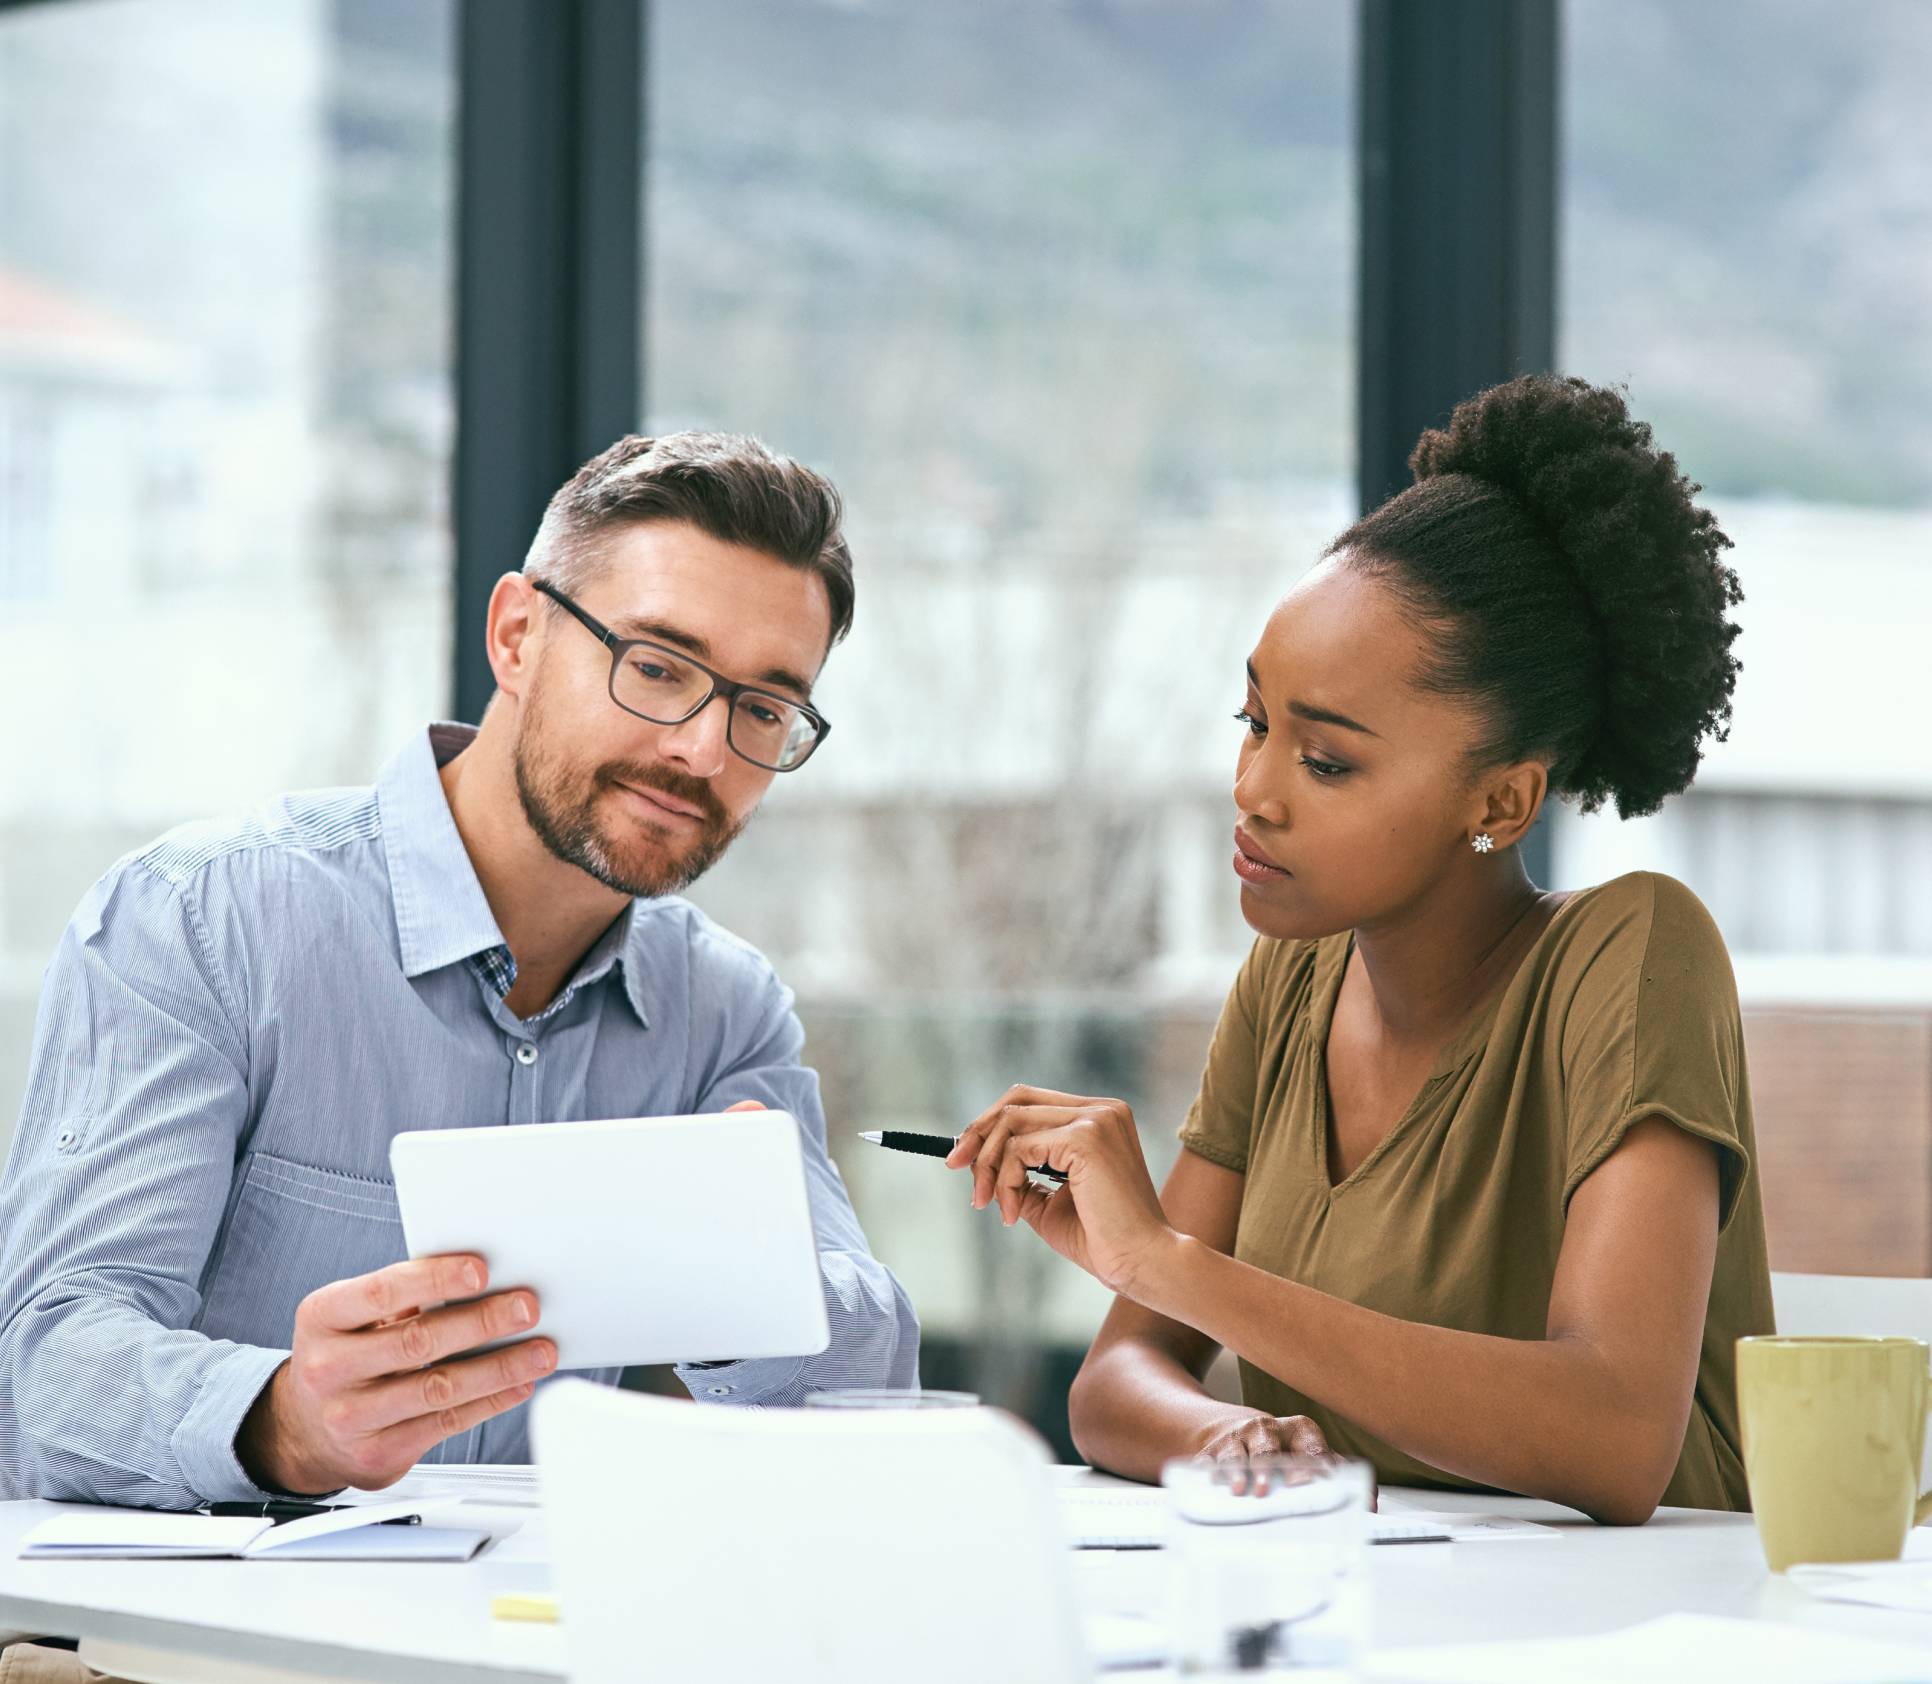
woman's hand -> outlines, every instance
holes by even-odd
[[[1196,1446],[1196,1458],[1221,1463],[1239,1463],[1279,1456],[1309,1456],[1336,1465],[1345,1459],[1329,1450],[1320,1426],[1308,1416],[1297,1415],[1277,1417],[1253,1410],[1235,1408],[1227,1421],[1212,1427]],[[1369,1510],[1379,1510],[1379,1482],[1371,1468]]]
[[[1226,1421],[1212,1428],[1197,1446],[1196,1456],[1213,1462],[1242,1462],[1258,1458],[1291,1455],[1326,1457],[1329,1451],[1319,1425],[1304,1415],[1277,1417],[1255,1410],[1235,1407]]]
[[[1151,1262],[1179,1237],[1167,1222],[1145,1162],[1131,1108],[1117,1099],[1084,1097],[1017,1085],[962,1131],[946,1164],[972,1170],[974,1209],[996,1201],[1006,1225],[1025,1220],[1054,1250],[1093,1274],[1110,1289],[1130,1298]],[[1048,1192],[1029,1185],[1026,1169],[1045,1166],[1067,1173],[1066,1185]]]

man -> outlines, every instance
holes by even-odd
[[[186,826],[117,864],[79,906],[46,976],[22,1118],[0,1192],[0,1493],[166,1507],[391,1483],[417,1461],[526,1461],[526,1402],[556,1358],[530,1292],[490,1293],[480,1257],[405,1260],[387,1152],[400,1130],[782,1106],[800,1121],[832,1338],[822,1356],[680,1367],[685,1385],[707,1402],[789,1404],[818,1387],[914,1383],[918,1327],[900,1285],[870,1254],[835,1168],[790,996],[762,957],[674,896],[724,854],[777,773],[799,770],[829,728],[810,700],[824,657],[849,627],[854,588],[835,490],[820,476],[738,436],[626,438],[583,467],[553,498],[522,571],[499,579],[488,606],[487,646],[498,689],[480,729],[437,724],[405,747],[372,788],[288,795],[243,822]],[[484,1340],[521,1335],[520,1343],[466,1358]],[[724,1211],[717,1245],[743,1245]],[[653,1283],[612,1280],[612,1292],[651,1292]]]

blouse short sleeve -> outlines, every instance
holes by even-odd
[[[1724,943],[1709,913],[1687,888],[1667,877],[1641,872],[1604,887],[1585,911],[1568,956],[1580,971],[1560,1028],[1568,1129],[1563,1203],[1565,1210],[1577,1187],[1616,1150],[1634,1123],[1656,1116],[1716,1146],[1720,1154],[1720,1230],[1729,1223],[1749,1172],[1743,1038],[1735,981]]]
[[[1199,1090],[1180,1130],[1182,1146],[1219,1165],[1245,1175],[1258,1114],[1262,1034],[1279,1006],[1281,943],[1265,937],[1255,941],[1224,1003],[1211,1043]]]

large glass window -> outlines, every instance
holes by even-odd
[[[1268,607],[1351,514],[1352,8],[1342,0],[1040,6],[1028,0],[663,0],[653,11],[649,97],[646,384],[650,428],[707,425],[746,430],[831,473],[847,496],[860,585],[855,632],[829,664],[821,695],[837,729],[825,752],[781,787],[697,898],[769,952],[797,991],[826,1089],[833,1143],[876,1247],[903,1275],[934,1339],[972,1342],[981,1390],[1024,1404],[1030,1348],[1045,1338],[1084,1344],[1101,1310],[1099,1290],[1027,1236],[970,1216],[963,1183],[926,1162],[851,1150],[854,1130],[887,1125],[952,1132],[1014,1080],[1132,1099],[1162,1165],[1198,1073],[1209,1024],[1248,940],[1227,863],[1241,663]]]
[[[449,559],[444,503],[452,414],[449,362],[453,86],[449,0],[90,0],[0,13],[0,606],[7,620],[7,770],[0,787],[0,1130],[16,1116],[40,972],[76,899],[115,856],[170,824],[290,787],[366,780],[410,726],[448,707]]]
[[[1570,0],[1566,13],[1562,365],[1592,378],[1619,380],[1719,513],[1745,593],[1734,732],[1712,751],[1693,791],[1650,820],[1566,819],[1554,831],[1559,878],[1577,884],[1643,865],[1686,879],[1711,908],[1731,947],[1746,1008],[1775,1266],[1922,1273],[1932,1261],[1925,1166],[1932,1141],[1925,1038],[1932,1016],[1932,762],[1923,738],[1932,707],[1924,643],[1932,612],[1932,234],[1932,33],[1924,6],[1897,0],[1821,8],[1804,0]]]

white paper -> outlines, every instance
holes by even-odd
[[[1066,1486],[1058,1490],[1062,1518],[1071,1544],[1077,1548],[1134,1548],[1161,1547],[1165,1538],[1164,1492],[1158,1487]]]
[[[274,1525],[257,1535],[242,1553],[259,1555],[305,1544],[332,1534],[374,1527],[392,1519],[402,1519],[419,1515],[421,1507],[417,1502],[391,1502],[340,1508]],[[385,1527],[384,1533],[399,1532],[403,1528]]]
[[[270,1523],[258,1518],[219,1518],[195,1514],[104,1509],[62,1514],[43,1522],[22,1538],[21,1558],[69,1557],[74,1558],[174,1558],[225,1557],[241,1553]]]
[[[458,1502],[504,1508],[541,1508],[542,1496],[537,1468],[521,1464],[420,1464],[395,1485],[378,1494],[352,1490],[344,1494],[343,1501],[376,1503],[404,1499],[430,1504]]]
[[[1071,1544],[1077,1548],[1151,1548],[1165,1544],[1164,1492],[1159,1487],[1069,1486],[1060,1489],[1062,1516]],[[1492,1515],[1471,1515],[1405,1508],[1370,1516],[1370,1542],[1382,1545],[1446,1537],[1451,1542],[1479,1542],[1560,1537],[1556,1529],[1536,1523]]]
[[[226,1517],[104,1508],[55,1516],[22,1539],[23,1559],[125,1559],[244,1558],[288,1560],[468,1560],[492,1536],[490,1527],[385,1526],[384,1521],[418,1514],[425,1505],[402,1500],[335,1510],[277,1525],[261,1517]]]
[[[1114,1613],[1089,1613],[1083,1620],[1089,1656],[1097,1670],[1106,1671],[1160,1666],[1169,1659],[1168,1635],[1165,1626],[1143,1616]]]
[[[1932,1647],[1880,1641],[1793,1625],[1677,1613],[1608,1633],[1576,1638],[1393,1648],[1369,1656],[1364,1676],[1389,1684],[1540,1684],[1559,1678],[1566,1684],[1682,1684],[1686,1679],[1750,1680],[1752,1684],[1928,1684],[1932,1679]]]
[[[1420,1527],[1432,1532],[1446,1532],[1454,1543],[1473,1542],[1553,1540],[1562,1536],[1558,1529],[1544,1524],[1506,1516],[1404,1508],[1371,1518],[1378,1525],[1392,1529],[1405,1524]]]
[[[275,1561],[428,1561],[461,1562],[470,1560],[492,1538],[488,1530],[468,1530],[426,1525],[350,1529],[285,1543],[278,1538],[259,1543],[247,1552],[248,1559]]]
[[[1786,1577],[1816,1597],[1825,1600],[1932,1614],[1932,1563],[1921,1559],[1882,1563],[1814,1564],[1795,1566],[1787,1570]]]

